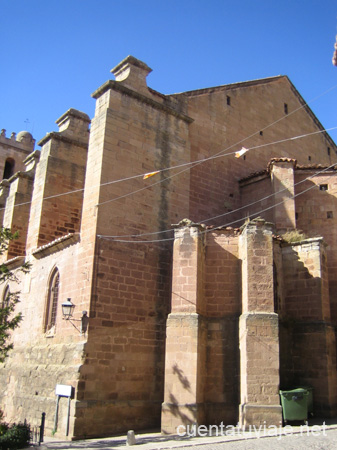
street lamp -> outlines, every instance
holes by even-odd
[[[71,298],[67,298],[67,300],[61,304],[62,308],[63,319],[65,320],[69,320],[72,325],[82,334],[85,334],[87,330],[88,326],[89,318],[87,314],[87,311],[82,311],[82,315],[81,319],[76,319],[72,317],[75,306],[71,301]],[[81,322],[81,326],[80,329],[74,324],[74,320],[75,321]]]
[[[67,298],[67,300],[61,304],[62,308],[63,317],[65,320],[69,320],[72,317],[75,306],[71,301],[71,298]]]

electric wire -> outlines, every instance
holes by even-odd
[[[219,158],[227,156],[234,155],[237,151],[223,154],[219,154],[231,148],[238,144],[233,144],[233,145],[222,151],[210,157],[200,160],[198,160],[176,166],[174,166],[156,171],[158,173],[174,169],[185,166],[192,166],[177,173],[164,178],[156,182],[141,188],[111,199],[105,201],[97,204],[97,207],[105,204],[113,202],[143,191],[162,183],[167,181],[205,162]],[[271,143],[267,143],[252,147],[248,148],[247,151],[248,151],[268,146],[286,142],[292,140],[298,139],[332,130],[337,129],[337,127],[332,127],[332,128],[321,130],[303,135],[297,136],[276,141]],[[134,176],[134,178],[138,177],[142,177],[144,174],[138,176]],[[114,181],[114,182],[123,181],[123,179]],[[112,182],[108,182],[105,185],[113,183]]]
[[[285,116],[281,117],[275,121],[238,142],[208,158],[203,159],[174,166],[158,170],[158,173],[168,170],[171,170],[185,166],[196,165],[206,162],[217,157],[233,154],[236,152],[234,152],[222,155],[224,152],[245,141],[276,124],[277,123],[289,117],[293,114],[307,106],[328,93],[336,88],[337,88],[336,84],[317,96],[289,113]],[[93,187],[100,187],[121,182],[142,177],[147,173],[136,175],[99,184]],[[59,197],[79,192],[83,192],[84,188],[74,190],[58,194],[42,198],[45,200]],[[128,195],[132,195],[132,194],[148,188],[159,183],[157,182],[143,188],[134,192],[129,193]],[[312,134],[320,133],[336,129],[337,127],[327,129],[323,129],[313,133]],[[30,202],[23,202],[14,206],[20,206],[32,203]],[[174,176],[178,175],[184,171],[179,172],[179,173],[160,181],[163,182]],[[107,203],[108,201],[95,205],[98,206]],[[288,138],[289,141],[297,138],[297,137]],[[0,211],[6,209],[3,206]],[[274,145],[272,143],[263,145]],[[302,135],[299,137],[304,137],[307,135]],[[124,196],[115,199],[123,198]],[[259,148],[258,146],[253,148]],[[110,200],[113,201],[116,199]]]
[[[295,199],[297,197],[304,194],[312,189],[319,187],[320,186],[315,184],[311,186],[303,191],[296,194],[275,204],[260,210],[254,213],[252,213],[251,217],[254,217],[262,213],[272,209],[283,204],[291,199]],[[153,240],[131,240],[113,239],[112,242],[129,243],[158,243],[170,241],[173,241],[177,238],[172,237],[170,238],[161,239]],[[215,227],[210,228],[197,233],[200,235],[219,230],[239,222],[241,222],[249,217],[245,216],[240,218],[222,225]],[[98,235],[99,238],[105,239],[109,239],[111,237],[102,235]],[[327,180],[333,177],[335,175],[331,175]],[[307,181],[307,179],[297,183],[298,184],[304,181]],[[277,195],[279,192],[276,193],[271,195]],[[335,166],[335,165],[335,164],[329,167]]]
[[[182,167],[187,166],[193,166],[163,179],[139,189],[101,203],[97,204],[96,207],[106,203],[113,202],[147,189],[164,182],[204,162],[223,157],[234,155],[236,151],[224,154],[217,154],[205,159],[197,160],[166,168],[156,171],[158,173]],[[321,133],[337,129],[337,126],[321,130],[276,141],[255,146],[247,149],[248,151],[264,147],[302,138]],[[92,188],[95,188],[109,185],[141,177],[143,178],[146,173],[132,176],[110,181],[93,186]],[[76,193],[83,192],[86,187],[82,188],[48,196],[43,198],[43,200],[47,200],[56,198]],[[13,206],[16,207],[31,204],[31,201],[19,203]],[[1,207],[0,211],[6,209],[6,207]],[[231,147],[235,145],[234,143]]]
[[[156,185],[164,182],[182,173],[210,160],[225,156],[229,156],[237,152],[225,153],[225,152],[247,140],[274,125],[282,120],[288,118],[293,114],[312,103],[337,87],[336,84],[313,99],[305,103],[298,108],[286,115],[281,117],[275,121],[250,135],[215,154],[208,158],[162,169],[156,172],[160,173],[169,170],[186,166],[190,166],[177,173],[137,190],[116,198],[97,204],[96,207],[97,207],[103,204],[118,200],[150,188]],[[96,187],[99,187],[142,177],[146,174],[141,174],[123,178],[118,180],[114,180],[96,185]],[[280,141],[276,141],[275,144],[308,136],[314,134],[326,132],[337,128],[337,127],[331,127],[333,128],[319,130],[319,131],[289,138]],[[57,194],[50,196],[44,197],[43,200],[51,199],[84,191],[85,188],[81,188],[63,193]],[[270,145],[274,145],[274,143],[267,143],[247,149],[250,150]],[[16,207],[31,204],[31,200],[27,202],[23,202],[13,206]],[[5,209],[7,207],[2,207],[0,211]],[[160,231],[161,234],[166,231]],[[158,232],[152,233],[157,234]]]
[[[97,204],[97,207],[126,197],[150,188],[167,180],[183,173],[186,171],[191,169],[198,165],[208,161],[217,157],[225,156],[235,153],[223,153],[234,147],[257,135],[261,132],[271,127],[277,123],[283,120],[288,118],[295,113],[300,110],[306,107],[309,107],[309,103],[312,103],[337,87],[337,85],[335,85],[330,88],[308,102],[306,102],[302,105],[289,113],[285,116],[280,117],[280,118],[255,132],[239,141],[222,150],[208,158],[202,160],[186,163],[185,164],[170,168],[161,169],[157,171],[158,173],[175,168],[182,167],[185,165],[193,166],[188,168],[170,176],[150,185],[116,198],[105,201]],[[321,133],[327,130],[324,129],[312,134]]]
[[[201,220],[200,222],[203,223],[218,219],[227,215],[231,215],[248,208],[252,206],[262,202],[272,197],[280,194],[288,190],[288,188],[284,188],[277,192],[268,195],[231,211]],[[171,232],[176,228],[170,228],[166,230],[145,233],[122,235],[98,235],[101,237],[114,239],[123,237],[124,238],[148,236],[152,235],[166,233]],[[335,163],[327,167],[300,181],[294,184],[295,187],[321,174],[330,170],[335,166],[337,166],[337,163]],[[238,221],[243,220],[242,218]],[[139,242],[138,240],[134,242]]]

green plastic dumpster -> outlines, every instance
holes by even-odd
[[[301,388],[290,390],[279,390],[280,395],[283,415],[284,422],[287,423],[287,421],[307,421],[308,415],[308,390]]]
[[[312,416],[314,415],[313,402],[313,388],[312,386],[308,386],[302,385],[300,386],[296,386],[296,388],[299,388],[304,389],[308,391],[308,398],[307,402],[308,406],[308,412],[310,416]]]

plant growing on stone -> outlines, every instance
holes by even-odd
[[[301,230],[294,229],[296,230],[289,231],[283,234],[282,236],[283,240],[289,243],[293,243],[302,241],[308,238]]]
[[[13,344],[10,341],[11,332],[18,327],[22,319],[22,313],[15,314],[15,307],[19,301],[19,296],[20,292],[11,292],[7,289],[5,295],[0,303],[0,363],[4,362],[9,352],[13,348]],[[0,286],[9,282],[18,283],[18,273],[21,272],[25,273],[29,271],[29,264],[25,263],[19,268],[11,271],[4,262],[0,266]],[[10,241],[18,238],[18,233],[13,233],[8,229],[4,228],[0,228],[0,255],[4,254],[8,247]]]

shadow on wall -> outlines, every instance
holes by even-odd
[[[188,415],[182,411],[182,407],[178,399],[171,393],[169,395],[169,403],[166,404],[172,416],[179,419],[179,423],[183,425],[192,425],[198,422],[197,413],[197,409],[195,404],[184,404],[183,409],[189,413]],[[190,383],[183,370],[180,369],[176,363],[172,368],[173,374],[177,375],[177,379],[179,383],[180,383],[184,390],[191,392],[191,387]],[[165,431],[165,429],[161,429],[163,434],[170,434]]]
[[[179,368],[177,364],[175,364],[172,369],[174,374],[176,374],[178,377],[179,382],[182,384],[183,388],[190,392],[191,392],[191,387],[190,382],[189,382],[187,377],[185,376],[183,371],[180,369]]]
[[[205,301],[208,318],[207,329],[206,373],[205,392],[205,404],[206,420],[208,424],[218,424],[222,423],[236,425],[238,420],[240,397],[240,363],[239,340],[239,317],[242,311],[241,300],[241,261],[238,257],[238,235],[235,235],[233,230],[222,230],[224,231],[211,232],[207,234],[207,243],[205,273]]]
[[[336,393],[336,345],[334,328],[331,326],[327,301],[328,301],[326,269],[321,248],[316,240],[315,244],[309,241],[299,244],[295,244],[283,248],[284,286],[284,304],[279,312],[280,322],[280,388],[286,390],[301,386],[312,386],[314,390],[314,413],[329,416],[336,413],[337,400]],[[322,277],[313,277],[309,271],[314,271],[314,260],[318,264],[318,260],[322,260]]]
[[[336,270],[337,262],[337,190],[336,185],[337,173],[332,174],[330,173],[323,176],[315,177],[316,183],[308,180],[296,186],[296,203],[297,227],[302,230],[309,237],[322,236],[328,245],[326,250],[327,252],[330,300],[331,316],[331,320],[334,325],[337,325],[337,298],[335,294],[337,289],[337,274]],[[297,183],[308,176],[307,172],[301,173],[296,174],[295,182]]]

